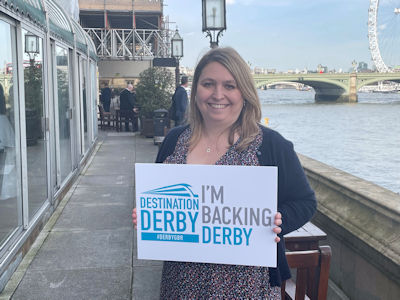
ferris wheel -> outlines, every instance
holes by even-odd
[[[369,46],[374,64],[379,72],[392,72],[400,70],[400,1],[392,0],[370,0],[370,4],[368,16],[368,30]]]

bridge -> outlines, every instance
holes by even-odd
[[[269,85],[279,82],[294,82],[311,86],[315,91],[315,101],[318,102],[334,101],[339,102],[357,102],[358,98],[357,91],[364,86],[373,84],[377,82],[386,81],[400,82],[400,72],[392,72],[388,73],[318,73],[296,74],[257,74],[253,75],[254,80],[257,88],[264,88]]]

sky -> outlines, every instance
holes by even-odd
[[[370,4],[370,0],[226,0],[226,18],[227,28],[220,40],[219,47],[228,46],[235,48],[251,66],[272,69],[279,71],[296,70],[315,70],[319,64],[332,69],[347,71],[351,68],[352,61],[367,63],[369,68],[373,66],[368,41],[368,9]],[[184,56],[180,62],[182,66],[194,67],[199,59],[209,48],[209,39],[202,31],[202,15],[201,0],[164,0],[164,16],[169,16],[169,28],[175,30],[177,26],[184,43]]]

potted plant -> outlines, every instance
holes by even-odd
[[[136,100],[139,107],[139,115],[141,119],[142,129],[142,136],[151,137],[154,135],[153,120],[153,114],[156,109],[169,109],[171,105],[171,99],[174,89],[174,81],[172,73],[165,68],[153,67],[147,69],[139,74],[139,81],[136,87]]]

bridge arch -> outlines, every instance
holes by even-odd
[[[303,86],[303,84],[297,82],[291,81],[280,81],[278,82],[273,82],[268,84],[267,87],[270,88],[273,86],[282,85],[292,86],[293,87],[298,89],[299,88]]]
[[[315,101],[357,102],[357,91],[364,86],[383,81],[391,81],[400,83],[400,72],[384,73],[379,73],[375,72],[373,73],[325,73],[321,74],[317,73],[297,74],[285,74],[281,73],[277,74],[257,74],[253,75],[255,83],[258,88],[265,86],[274,82],[298,82],[312,87],[315,91]]]
[[[389,77],[385,79],[377,78],[373,78],[362,80],[358,80],[357,83],[357,91],[361,89],[361,88],[365,86],[370,85],[383,81],[390,81],[398,83],[400,83],[400,78],[396,77],[398,78],[392,77],[394,78]]]
[[[281,80],[281,78],[272,78],[261,80],[255,80],[256,86],[257,88],[261,88],[275,83],[288,82],[294,82],[299,83],[310,86],[315,90],[315,101],[319,102],[330,101],[347,102],[349,90],[348,85],[348,80],[338,80],[323,78],[318,78],[314,79],[302,77],[300,73],[294,78],[286,78],[285,80]]]

